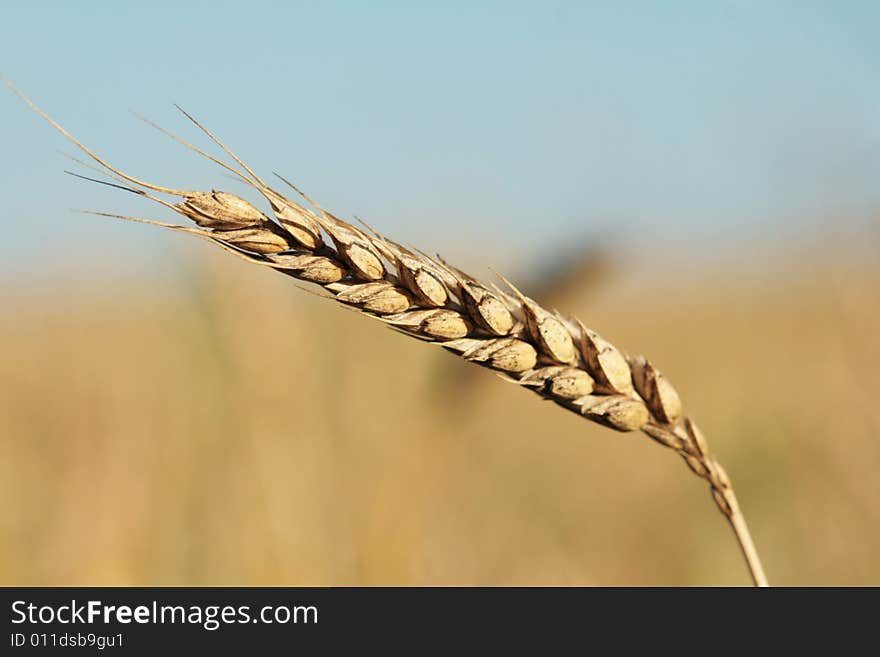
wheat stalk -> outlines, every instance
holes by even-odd
[[[322,287],[333,299],[411,336],[439,346],[471,362],[479,364],[585,418],[622,432],[639,431],[678,453],[693,472],[707,482],[717,506],[732,527],[755,585],[767,586],[767,580],[726,471],[710,453],[702,432],[690,418],[683,417],[680,396],[658,369],[641,355],[629,356],[582,323],[542,307],[503,278],[508,290],[482,283],[438,258],[399,245],[365,225],[362,229],[334,216],[279,176],[304,202],[298,202],[273,189],[197,120],[178,108],[242,168],[233,167],[148,121],[180,143],[221,166],[258,191],[271,205],[274,220],[237,195],[218,191],[189,191],[150,184],[120,171],[87,148],[13,86],[4,80],[24,101],[100,166],[85,165],[117,180],[117,184],[87,178],[142,195],[193,221],[198,229],[106,212],[95,214],[157,225],[206,239],[245,260]],[[175,204],[157,196],[153,192],[179,198]]]

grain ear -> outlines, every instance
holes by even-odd
[[[276,191],[191,115],[181,111],[242,168],[237,169],[175,137],[178,141],[232,172],[262,194],[274,209],[275,222],[246,200],[224,191],[189,191],[151,185],[114,168],[81,143],[22,94],[13,88],[34,110],[124,185],[107,183],[159,203],[198,224],[199,229],[104,213],[99,214],[155,224],[198,236],[251,263],[269,267],[297,279],[319,285],[332,299],[382,321],[405,334],[439,345],[463,359],[503,373],[506,378],[584,418],[622,432],[642,431],[660,444],[678,453],[695,474],[705,480],[721,512],[731,523],[755,583],[766,586],[766,579],[726,472],[710,454],[704,435],[689,418],[682,418],[682,401],[670,382],[644,357],[627,358],[619,348],[579,321],[567,321],[525,295],[505,279],[513,294],[489,286],[441,260],[403,247],[373,231],[369,233],[323,209],[289,183],[316,212]],[[174,194],[183,200],[174,205],[149,192]],[[325,243],[322,231],[330,237]]]

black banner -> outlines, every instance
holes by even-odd
[[[464,648],[467,642],[480,639],[483,643],[550,646],[574,642],[586,647],[611,641],[617,650],[634,647],[652,637],[662,645],[674,634],[691,633],[698,629],[716,631],[730,642],[733,626],[751,633],[771,627],[780,631],[781,597],[790,611],[794,609],[795,595],[771,590],[648,589],[500,588],[3,588],[2,595],[6,631],[2,653],[10,655],[87,650],[90,654],[223,649],[235,650],[320,648],[409,646],[414,651],[441,646]],[[825,622],[830,604],[826,598],[822,605]]]

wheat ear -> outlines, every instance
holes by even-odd
[[[570,411],[621,432],[639,431],[678,453],[693,472],[707,482],[715,502],[732,527],[753,580],[756,586],[767,586],[767,580],[726,471],[710,453],[701,431],[689,417],[683,417],[681,399],[669,381],[644,356],[629,356],[582,323],[542,307],[502,278],[508,289],[482,283],[440,259],[396,244],[365,225],[363,229],[337,218],[279,176],[304,202],[297,202],[272,188],[190,114],[180,110],[237,163],[239,170],[152,124],[179,142],[221,166],[260,193],[272,208],[274,220],[237,195],[216,191],[187,191],[147,183],[118,170],[87,148],[4,79],[26,103],[88,155],[120,184],[105,183],[149,198],[193,221],[198,229],[110,213],[96,214],[158,225],[204,238],[245,260],[320,286],[335,300],[411,336],[439,346],[471,362],[482,365]],[[150,192],[178,197],[174,204]]]

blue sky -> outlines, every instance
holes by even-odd
[[[234,183],[131,116],[133,109],[187,136],[200,139],[172,109],[175,101],[199,116],[261,172],[282,171],[343,216],[357,214],[401,241],[450,252],[482,251],[503,233],[502,251],[521,254],[591,235],[660,240],[669,246],[744,243],[764,234],[783,241],[829,221],[869,222],[880,211],[880,3],[872,2],[348,2],[62,3],[6,1],[0,9],[0,70],[76,135],[131,173],[172,186],[237,189]],[[165,257],[169,237],[139,226],[117,226],[68,212],[70,208],[91,208],[168,216],[140,200],[62,175],[68,164],[56,151],[71,149],[9,92],[1,90],[0,115],[3,272],[44,268],[46,261],[85,248],[145,262]]]

